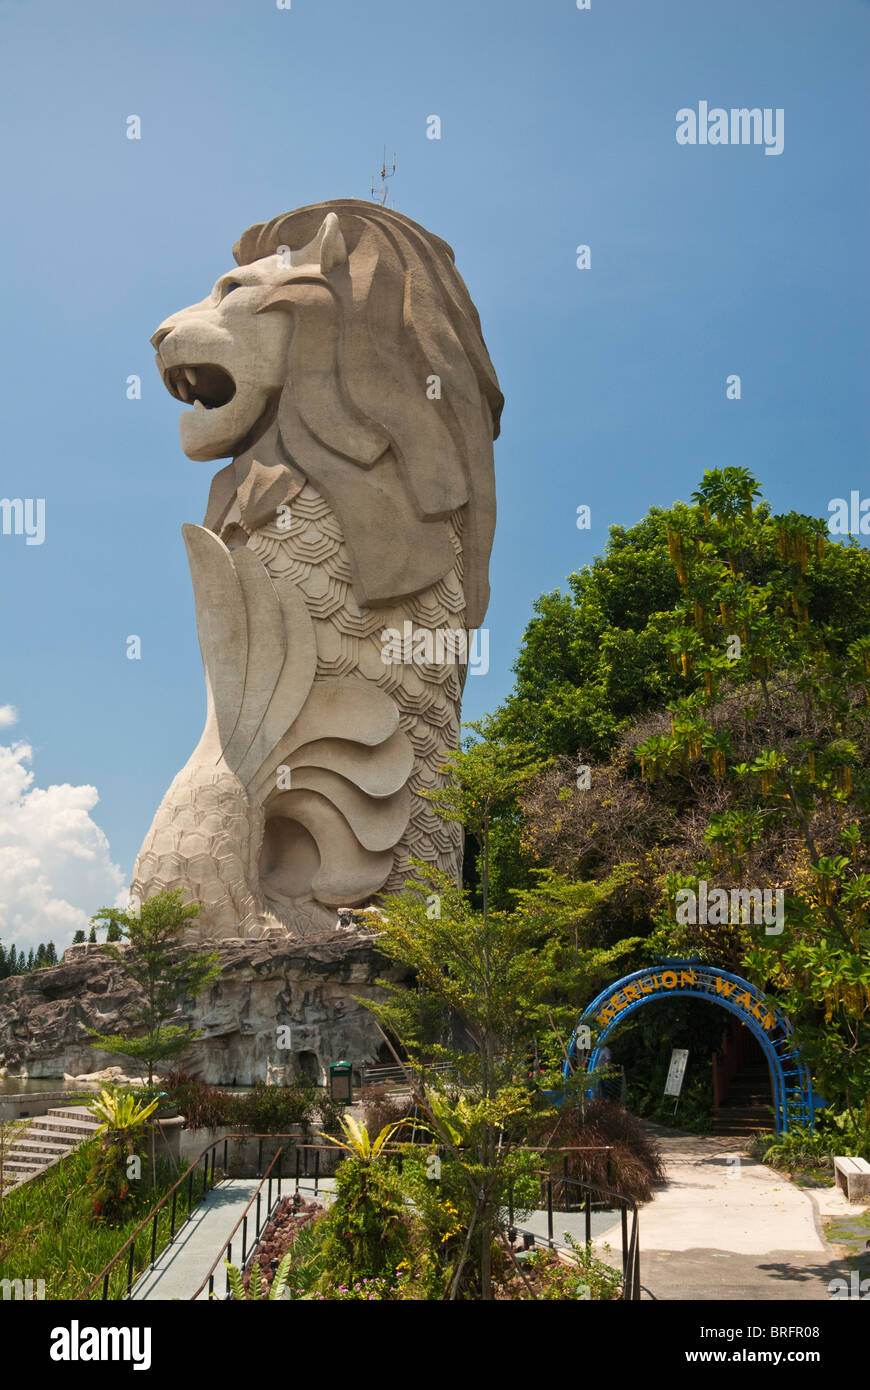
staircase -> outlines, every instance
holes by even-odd
[[[720,1136],[749,1137],[760,1130],[770,1131],[776,1127],[772,1112],[772,1101],[769,1071],[766,1062],[743,1066],[730,1083],[727,1102],[714,1113],[713,1134]]]
[[[10,1149],[4,1164],[3,1195],[42,1172],[46,1168],[78,1147],[80,1143],[92,1137],[101,1122],[84,1106],[59,1107],[48,1109],[46,1114],[29,1120],[26,1128]]]

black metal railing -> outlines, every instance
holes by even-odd
[[[226,1242],[222,1246],[201,1283],[189,1301],[197,1300],[207,1285],[209,1298],[214,1297],[214,1275],[219,1263],[224,1259],[231,1265],[233,1240],[241,1227],[241,1257],[240,1267],[243,1274],[250,1255],[252,1260],[256,1254],[262,1230],[270,1223],[282,1199],[281,1189],[283,1180],[282,1165],[284,1145],[277,1151]],[[248,1249],[248,1219],[251,1207],[255,1207],[253,1244]],[[264,1216],[261,1207],[263,1185],[267,1187],[266,1211]],[[225,1298],[232,1296],[228,1270],[226,1278]],[[277,1192],[273,1202],[273,1182],[277,1184]],[[277,1173],[273,1176],[272,1170],[277,1163]],[[262,1154],[262,1142],[259,1146],[258,1155]]]
[[[568,1247],[554,1239],[554,1216],[557,1209],[569,1213],[583,1212],[585,1243],[588,1248],[592,1241],[592,1210],[620,1211],[622,1256],[622,1300],[637,1302],[640,1298],[640,1277],[638,1209],[634,1200],[603,1185],[590,1183],[567,1175],[567,1155],[562,1173],[555,1177],[551,1170],[538,1170],[547,1217],[546,1243],[549,1249]],[[517,1233],[522,1234],[527,1249],[543,1238],[514,1224],[513,1184],[509,1183],[507,1236],[513,1242]],[[569,1194],[572,1190],[577,1193],[577,1200],[572,1201]],[[629,1212],[632,1218],[630,1233],[628,1227]]]
[[[216,1152],[223,1145],[222,1181],[228,1170],[228,1146],[230,1142],[258,1141],[257,1173],[262,1170],[263,1140],[297,1139],[297,1135],[279,1134],[254,1134],[236,1133],[214,1140],[204,1148],[190,1166],[136,1228],[108,1263],[83,1291],[76,1295],[77,1299],[88,1299],[101,1283],[100,1300],[109,1301],[115,1297],[129,1298],[135,1283],[148,1268],[153,1268],[157,1257],[158,1230],[162,1212],[169,1206],[169,1238],[161,1247],[161,1251],[173,1243],[205,1195],[215,1186]],[[141,1254],[140,1237],[150,1224],[150,1257],[143,1270],[136,1273],[137,1247]],[[111,1276],[126,1255],[127,1264],[126,1277],[120,1295],[111,1294]],[[183,1216],[178,1225],[179,1199]],[[201,1165],[202,1180],[197,1173]]]

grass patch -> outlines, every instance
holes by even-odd
[[[10,1192],[0,1206],[0,1278],[45,1280],[47,1300],[72,1299],[81,1293],[130,1236],[141,1221],[181,1175],[167,1162],[158,1159],[156,1189],[150,1185],[145,1169],[130,1212],[123,1222],[111,1226],[97,1221],[92,1214],[86,1181],[95,1140],[89,1141],[35,1179]],[[134,1279],[150,1265],[151,1225],[137,1239]],[[127,1258],[126,1253],[110,1277],[109,1297],[118,1299],[127,1291]],[[171,1201],[159,1215],[156,1250],[160,1251],[169,1239]],[[187,1187],[182,1184],[177,1204],[176,1231],[187,1214]],[[201,1189],[201,1175],[194,1179],[194,1207]],[[90,1297],[101,1297],[100,1287]]]

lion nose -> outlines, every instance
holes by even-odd
[[[173,330],[173,325],[161,325],[152,336],[150,341],[155,350],[159,350],[161,344],[170,334]]]

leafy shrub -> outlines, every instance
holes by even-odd
[[[533,1277],[533,1284],[537,1298],[545,1301],[587,1299],[598,1301],[612,1301],[620,1296],[622,1280],[621,1272],[600,1260],[593,1253],[591,1244],[582,1246],[566,1232],[566,1239],[571,1249],[573,1257],[570,1263],[560,1258],[555,1252],[544,1249],[536,1249],[526,1262],[526,1267]]]
[[[179,1068],[165,1073],[164,1085],[174,1103],[185,1117],[189,1130],[216,1129],[228,1123],[230,1096],[218,1088],[196,1079],[183,1069]]]
[[[328,1089],[316,1096],[314,1104],[318,1115],[320,1128],[330,1135],[338,1132],[341,1128],[341,1121],[347,1108],[346,1101],[333,1100]]]
[[[316,1087],[306,1078],[297,1079],[288,1086],[271,1086],[259,1080],[248,1094],[234,1095],[222,1089],[196,1079],[182,1069],[166,1074],[165,1085],[177,1107],[185,1115],[190,1130],[236,1127],[250,1130],[255,1133],[281,1133],[296,1125],[307,1126],[317,1113],[333,1103],[319,1100]]]
[[[592,1185],[607,1187],[637,1202],[644,1202],[652,1199],[654,1184],[664,1181],[664,1171],[660,1154],[652,1137],[646,1132],[637,1118],[621,1105],[603,1099],[590,1102],[586,1107],[585,1116],[579,1107],[568,1107],[536,1117],[530,1129],[530,1143],[541,1142],[547,1149],[576,1148],[595,1150],[610,1146],[609,1161],[607,1152],[575,1152],[567,1154],[569,1176]],[[561,1164],[564,1155],[555,1155]]]
[[[408,1095],[396,1095],[387,1084],[380,1083],[364,1087],[359,1091],[358,1100],[363,1109],[366,1124],[370,1133],[378,1133],[387,1126],[407,1117],[412,1117],[415,1110],[415,1104]],[[399,1142],[410,1142],[412,1137],[412,1125],[396,1132],[395,1138]]]
[[[777,1137],[770,1133],[758,1135],[753,1146],[755,1152],[763,1162],[781,1170],[793,1172],[801,1168],[827,1166],[832,1169],[832,1142],[830,1136],[821,1131],[814,1131],[804,1127],[797,1127]]]
[[[298,1079],[288,1086],[270,1086],[259,1080],[250,1092],[242,1096],[228,1097],[230,1123],[243,1125],[255,1133],[281,1133],[296,1125],[307,1126],[317,1111],[316,1087],[306,1079]]]
[[[335,1198],[323,1222],[322,1275],[317,1287],[322,1290],[331,1285],[350,1285],[365,1277],[392,1275],[398,1265],[410,1253],[410,1234],[402,1190],[396,1175],[383,1161],[367,1162],[349,1157],[337,1168]]]

